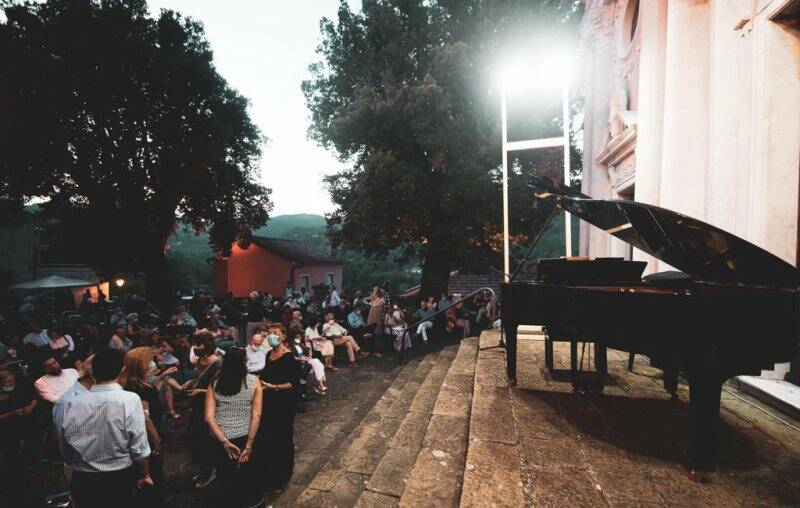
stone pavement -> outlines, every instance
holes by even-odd
[[[698,484],[688,479],[686,468],[688,440],[688,385],[681,383],[675,401],[663,389],[659,370],[649,367],[639,356],[633,372],[627,372],[627,354],[609,350],[608,363],[610,378],[603,394],[574,394],[568,377],[569,347],[567,343],[555,344],[555,373],[551,375],[544,367],[543,341],[519,340],[518,387],[509,388],[497,373],[505,364],[501,349],[488,349],[500,339],[497,333],[485,332],[481,340],[462,505],[547,506],[792,506],[800,505],[800,432],[775,418],[799,428],[799,423],[726,386],[722,398],[719,467],[714,484]],[[492,430],[481,430],[481,424],[490,417]],[[472,483],[484,486],[476,492],[467,492]]]

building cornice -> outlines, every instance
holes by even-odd
[[[634,123],[621,133],[609,141],[601,153],[597,155],[596,160],[599,163],[607,167],[615,166],[634,152],[636,144],[637,134],[637,124]]]

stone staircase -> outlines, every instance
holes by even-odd
[[[334,507],[363,506],[457,506],[461,498],[468,439],[470,411],[478,346],[478,338],[467,338],[459,344],[449,346],[407,364],[364,418],[342,442],[301,492],[289,490],[272,504],[276,506],[329,506]]]

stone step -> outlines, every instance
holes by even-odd
[[[394,401],[408,382],[418,375],[417,371],[427,358],[422,357],[411,360],[398,369],[398,373],[392,379],[382,381],[386,386],[378,389],[374,399],[363,408],[368,411],[354,413],[346,424],[335,429],[321,421],[319,432],[308,443],[302,442],[295,442],[298,446],[293,477],[285,492],[271,504],[275,506],[292,506],[307,487],[324,469],[332,457],[354,438],[353,432],[366,421],[376,421],[375,413],[382,407],[386,407]],[[311,446],[315,450],[308,450]]]
[[[375,478],[375,492],[368,489],[375,474],[389,467],[390,457],[382,470],[380,465],[398,434],[411,408],[416,404],[423,404],[431,379],[444,378],[455,353],[452,346],[424,357],[413,367],[405,368],[401,382],[392,385],[342,444],[294,502],[297,506],[352,506],[358,503],[365,506],[395,504],[397,499],[381,492],[380,476]],[[402,460],[402,457],[396,457],[392,454],[395,460]]]
[[[522,506],[526,504],[521,471],[518,438],[512,404],[512,395],[506,377],[505,350],[497,347],[497,333],[484,332],[481,336],[475,371],[469,426],[469,437],[459,505],[467,507],[488,506]]]
[[[460,498],[466,457],[472,394],[478,345],[478,338],[466,338],[460,343],[456,356],[443,375],[429,376],[410,409],[399,432],[368,486],[370,492],[395,497],[399,494],[399,505],[403,507],[430,506],[457,506]],[[369,499],[360,499],[361,506],[368,506]]]

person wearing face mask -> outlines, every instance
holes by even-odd
[[[285,328],[280,325],[272,325],[268,330],[267,342],[272,349],[266,359],[264,368],[260,376],[263,389],[263,411],[255,447],[260,457],[258,466],[262,473],[260,477],[267,479],[267,490],[272,492],[283,491],[293,472],[294,458],[293,426],[301,374],[300,363],[295,360],[290,345],[285,342]]]
[[[0,484],[4,484],[0,489],[4,490],[8,498],[9,506],[26,506],[26,498],[30,495],[28,472],[33,445],[36,441],[37,427],[34,422],[33,413],[37,406],[36,395],[29,385],[22,380],[17,380],[16,376],[9,370],[0,370],[0,452],[12,466],[8,468]]]
[[[356,356],[360,359],[370,355],[368,352],[362,351],[358,344],[352,336],[347,334],[347,330],[337,323],[333,314],[328,312],[325,317],[326,321],[323,327],[322,332],[323,336],[331,340],[334,345],[338,346],[342,345],[346,346],[350,365],[354,367]]]

